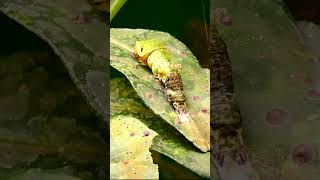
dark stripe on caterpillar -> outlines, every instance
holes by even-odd
[[[211,92],[211,110],[212,114],[210,123],[211,125],[213,141],[211,139],[213,152],[213,156],[221,167],[223,168],[226,157],[231,157],[231,159],[239,164],[243,164],[246,163],[248,157],[245,148],[242,137],[242,133],[240,111],[235,98],[232,77],[232,71],[231,62],[229,58],[226,45],[222,38],[220,37],[215,24],[214,23],[210,25],[210,54],[211,84],[210,90]]]

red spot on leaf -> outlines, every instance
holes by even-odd
[[[282,124],[288,120],[288,115],[289,115],[288,111],[285,110],[281,108],[273,108],[271,111],[267,112],[265,121],[266,125],[270,126],[271,127],[278,127],[282,125]]]
[[[143,132],[143,137],[148,136],[150,135],[150,131],[146,130]]]
[[[193,101],[199,101],[200,97],[201,96],[193,96],[192,100],[193,98]]]
[[[231,26],[232,24],[232,22],[231,17],[224,14],[221,14],[220,18],[219,19],[220,23],[226,26]]]
[[[130,162],[128,160],[124,160],[123,163],[124,164],[126,165]]]
[[[201,108],[200,112],[201,111],[203,113],[208,113],[208,112],[207,108]]]
[[[312,160],[315,152],[313,151],[315,150],[313,146],[310,144],[300,144],[295,147],[294,147],[293,151],[292,156],[293,161],[297,163],[297,164],[301,164],[309,162]]]

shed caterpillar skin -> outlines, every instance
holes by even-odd
[[[149,39],[142,41],[137,41],[134,50],[134,55],[138,62],[142,65],[148,66],[151,69],[154,76],[157,79],[163,84],[164,88],[164,94],[166,95],[167,101],[171,104],[178,115],[179,123],[181,123],[192,120],[187,110],[186,99],[183,93],[183,83],[179,71],[182,66],[172,63],[170,54],[167,49],[159,40],[155,39]]]
[[[212,72],[211,75],[211,83],[212,102],[211,106],[212,110],[211,126],[213,133],[213,156],[223,168],[226,157],[230,157],[235,162],[242,165],[248,161],[248,156],[243,142],[240,112],[239,108],[235,99],[232,77],[232,71],[231,62],[228,55],[227,48],[224,41],[220,36],[214,23],[210,27],[210,64]]]

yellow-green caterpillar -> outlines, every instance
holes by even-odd
[[[164,92],[169,103],[171,104],[178,115],[178,123],[182,123],[191,120],[191,116],[188,114],[186,103],[186,99],[183,93],[183,83],[181,77],[179,73],[181,66],[173,63],[172,61],[172,57],[170,53],[166,47],[157,39],[147,39],[149,40],[137,41],[134,50],[134,55],[138,62],[143,65],[147,66],[151,69],[154,76],[157,79],[164,85]]]

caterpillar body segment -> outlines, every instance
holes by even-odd
[[[168,102],[171,104],[178,115],[178,122],[181,123],[192,120],[187,110],[186,99],[183,93],[183,84],[182,79],[179,72],[181,66],[173,63],[171,59],[171,56],[167,49],[159,40],[155,39],[148,39],[150,40],[137,41],[134,49],[134,55],[138,62],[143,65],[148,66],[151,70],[155,78],[161,82],[164,87],[164,93],[166,97]]]
[[[239,108],[235,99],[234,90],[232,79],[232,72],[231,61],[230,61],[225,43],[219,34],[214,23],[210,27],[210,54],[212,74],[211,75],[211,83],[212,102],[211,106],[212,110],[211,126],[213,134],[213,155],[218,164],[223,167],[228,158],[241,165],[247,162],[248,158],[242,138],[242,128]]]

